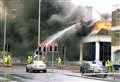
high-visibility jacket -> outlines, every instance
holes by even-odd
[[[59,64],[61,64],[62,61],[60,57],[58,57],[57,62]]]
[[[8,62],[8,58],[6,57],[4,57],[4,63],[7,63]]]
[[[112,61],[108,60],[107,60],[105,64],[106,67],[110,67],[114,65],[113,64]]]
[[[106,60],[105,65],[105,67],[108,67],[108,62]]]
[[[28,56],[27,61],[29,63],[31,63],[33,59],[32,56]]]
[[[113,65],[112,61],[109,62],[110,66],[114,66]]]

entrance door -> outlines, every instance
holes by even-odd
[[[109,42],[100,42],[100,61],[102,61],[105,66],[105,62],[109,59],[111,59],[111,43]]]

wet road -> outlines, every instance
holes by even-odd
[[[94,78],[94,79],[84,77],[80,77],[82,76],[78,73],[74,73],[70,71],[64,70],[50,69],[46,70],[49,72],[45,73],[26,73],[25,68],[26,67],[14,67],[10,68],[0,67],[0,82],[2,81],[3,82],[3,81],[6,82],[82,82],[80,81],[85,82],[90,82],[88,81],[97,82],[109,82],[111,81],[107,81],[104,79],[98,79]]]

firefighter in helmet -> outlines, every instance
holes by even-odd
[[[27,63],[31,63],[33,61],[33,57],[32,56],[28,56],[27,59]]]

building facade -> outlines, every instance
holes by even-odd
[[[98,61],[103,61],[103,62],[111,58],[111,36],[109,35],[91,35],[93,36],[88,36],[84,38],[83,39],[81,44],[80,47],[81,51],[80,49],[80,61],[95,61],[93,60]]]
[[[95,26],[95,30],[93,31],[97,31],[91,35],[87,35],[89,36],[83,38],[81,42],[82,42],[80,45],[80,61],[102,61],[104,65],[105,63],[108,59],[111,59],[111,32],[110,28],[111,30],[111,25],[108,25],[104,22],[102,22],[103,24],[99,23],[98,24],[99,21],[95,23],[100,25]],[[106,26],[103,25],[105,23]]]
[[[112,34],[111,32],[112,36],[112,60],[115,65],[120,65],[120,6],[115,6],[115,8],[112,13]]]

